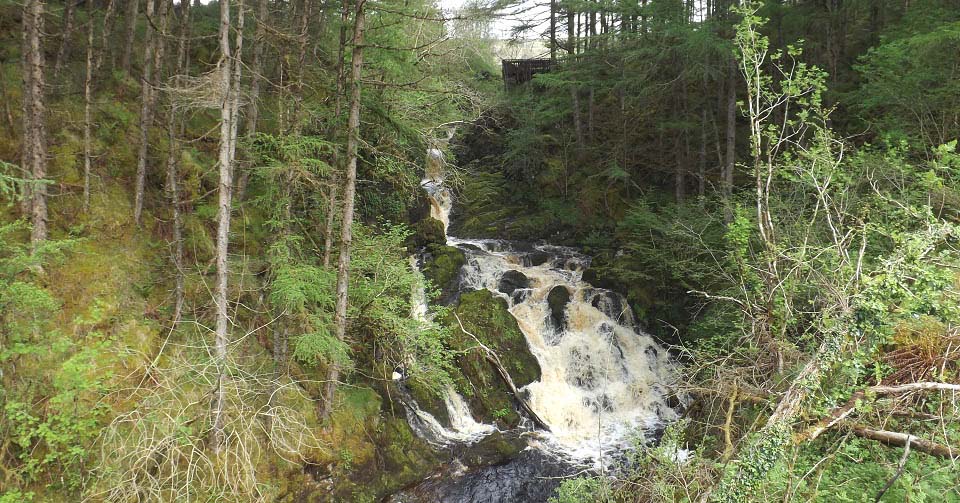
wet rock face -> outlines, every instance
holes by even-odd
[[[458,291],[458,278],[461,267],[467,262],[464,253],[457,248],[443,245],[431,244],[424,255],[424,264],[422,270],[425,276],[436,286],[441,289],[441,297],[437,300],[442,304],[449,304],[455,297]]]
[[[390,497],[387,501],[394,503],[461,503],[465,502],[478,503],[542,503],[548,501],[561,481],[562,476],[574,473],[575,469],[535,449],[529,449],[522,452],[514,459],[506,463],[465,470],[461,467],[448,467],[449,472],[440,476],[431,478],[416,486]]]
[[[547,299],[550,310],[550,317],[554,327],[561,331],[566,327],[566,308],[571,298],[570,292],[565,286],[559,285],[553,288],[549,293]]]
[[[591,305],[599,310],[612,319],[625,326],[632,326],[634,323],[632,312],[624,297],[620,294],[613,291],[602,289],[596,289],[591,300]]]
[[[454,329],[450,342],[451,349],[463,352],[457,362],[466,381],[459,386],[466,391],[466,398],[471,410],[479,420],[489,423],[496,422],[500,428],[515,428],[520,421],[513,395],[504,383],[496,369],[486,359],[481,351],[476,350],[477,342],[460,330],[460,324],[484,344],[497,353],[503,366],[510,374],[517,387],[522,387],[540,378],[541,372],[538,361],[532,354],[515,318],[510,314],[505,300],[484,289],[462,293],[458,304],[445,323]]]
[[[551,260],[551,255],[546,252],[537,250],[524,256],[522,260],[524,265],[529,267],[532,266],[538,266],[546,263]]]
[[[529,279],[521,271],[511,270],[505,273],[500,280],[498,286],[498,290],[503,293],[509,295],[513,294],[515,290],[528,288],[530,284]]]

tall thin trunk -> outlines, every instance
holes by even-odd
[[[350,13],[349,0],[343,0],[342,4],[337,61],[337,75],[334,116],[328,127],[327,136],[329,141],[334,142],[336,133],[339,127],[342,110],[343,95],[345,86],[345,73],[344,69],[345,51],[347,40],[347,29]],[[334,230],[336,222],[336,214],[339,177],[335,171],[329,190],[328,199],[328,210],[324,227],[324,240],[323,263],[324,268],[329,267],[332,253]],[[339,169],[341,160],[335,150],[333,162],[334,167]]]
[[[267,30],[268,0],[257,0],[256,27],[255,38],[253,42],[251,68],[251,77],[250,100],[247,112],[247,124],[246,135],[253,136],[257,131],[259,116],[259,98],[261,89],[263,66],[263,57]]]
[[[700,132],[701,134],[699,152],[698,190],[698,195],[701,199],[705,196],[706,180],[707,148],[707,135],[708,125],[706,107],[701,108],[701,123]]]
[[[44,2],[40,0],[26,0],[23,9],[23,113],[24,127],[23,160],[25,167],[30,173],[31,182],[26,184],[29,200],[29,209],[32,224],[31,241],[34,251],[47,237],[47,224],[46,185],[42,182],[46,177],[46,141],[44,91],[44,75],[43,71],[44,59],[42,44]]]
[[[736,125],[736,81],[738,73],[735,60],[731,58],[728,63],[728,73],[726,111],[726,152],[724,170],[721,182],[724,205],[724,218],[727,223],[732,222],[733,218],[732,197],[735,163]]]
[[[366,0],[357,0],[354,28],[351,82],[350,110],[348,124],[347,158],[340,246],[338,265],[335,314],[334,319],[337,338],[341,341],[345,340],[347,321],[348,289],[352,239],[352,225],[353,221],[358,149],[360,134],[361,83],[363,64],[364,10]],[[330,366],[325,387],[320,417],[326,420],[332,410],[340,369],[335,362]]]
[[[293,97],[294,109],[291,115],[292,119],[293,132],[297,135],[301,134],[305,119],[303,112],[304,81],[306,62],[306,55],[309,39],[309,22],[311,11],[311,4],[310,0],[302,0],[298,19],[297,32],[297,48],[298,46],[295,88]]]
[[[109,45],[109,40],[112,29],[111,21],[112,21],[114,14],[116,2],[115,0],[109,0],[106,9],[102,23],[101,34],[101,41],[100,46],[96,49],[94,69],[99,70],[102,65],[105,51]]]
[[[550,0],[549,40],[550,40],[550,60],[555,63],[557,58],[557,43],[556,30],[557,4],[557,0]]]
[[[171,206],[173,225],[173,248],[172,259],[175,271],[175,292],[174,312],[171,324],[176,325],[181,320],[184,302],[184,286],[182,220],[178,180],[178,167],[181,149],[178,133],[182,126],[182,122],[172,101],[168,109],[167,122],[168,148],[166,183],[166,187]],[[178,88],[182,82],[182,77],[186,63],[186,55],[187,39],[189,35],[189,15],[190,11],[189,2],[182,2],[179,34],[177,45],[177,56],[174,74],[174,87]]]
[[[596,13],[597,15],[596,4],[593,2],[588,2],[589,10],[588,21],[589,25],[586,30],[586,34],[589,38],[588,48],[593,49],[597,48],[596,29]]]
[[[83,208],[84,213],[89,212],[91,166],[92,162],[92,84],[94,65],[94,10],[92,6],[88,6],[88,12],[86,52],[86,71],[84,83],[84,120],[83,135],[84,169]]]
[[[594,129],[595,107],[595,89],[591,86],[588,92],[588,103],[587,126],[586,128],[587,132],[587,137],[592,141],[594,137]]]
[[[124,39],[125,43],[121,61],[121,67],[124,73],[130,75],[131,59],[135,36],[139,5],[139,0],[127,0],[127,10],[125,14],[126,26]],[[146,59],[144,63],[146,66]]]
[[[66,0],[65,3],[63,17],[63,25],[60,44],[56,56],[53,71],[53,79],[56,80],[60,72],[66,55],[67,49],[70,45],[70,39],[73,31],[75,7],[75,0]]]
[[[216,397],[213,407],[213,450],[218,453],[224,444],[223,419],[226,402],[227,357],[229,322],[227,303],[229,231],[232,207],[233,173],[236,139],[236,116],[239,104],[239,88],[240,56],[242,45],[243,1],[239,5],[236,55],[231,56],[230,37],[231,26],[230,15],[230,0],[220,1],[219,45],[221,53],[221,60],[219,66],[220,94],[222,98],[220,109],[220,142],[218,155],[219,169],[218,222],[215,262],[216,266],[216,282],[214,300],[217,310],[214,354],[219,373]]]
[[[584,143],[583,132],[580,115],[579,90],[575,83],[570,86],[571,103],[576,142],[576,146],[578,150],[582,149]],[[572,9],[568,7],[567,20],[568,55],[573,61],[578,43],[574,33],[576,22],[576,16]]]
[[[266,43],[268,15],[268,0],[257,0],[256,25],[256,30],[253,42],[251,68],[251,86],[247,111],[246,136],[251,137],[257,133],[259,117],[259,103],[261,87],[263,80],[263,56]],[[243,169],[240,174],[236,190],[236,198],[240,201],[244,200],[246,188],[249,182],[250,169]]]
[[[139,144],[135,191],[134,222],[139,227],[141,223],[146,177],[149,136],[149,130],[152,124],[155,100],[156,77],[160,70],[164,49],[162,34],[157,35],[152,23],[148,23],[145,37],[143,67],[143,75],[141,83],[141,106],[139,126]],[[154,15],[155,11],[160,23],[159,27],[161,31],[165,30],[167,5],[167,0],[160,0],[155,9],[155,0],[146,0],[145,15],[149,17]]]
[[[12,100],[8,99],[5,79],[0,79],[0,99],[3,103],[4,112],[4,116],[9,133],[8,133],[12,138],[16,133],[16,124],[14,120],[11,105]],[[0,58],[0,65],[5,65],[3,58]]]

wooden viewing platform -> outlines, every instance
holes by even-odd
[[[535,74],[539,73],[548,72],[552,66],[552,61],[549,59],[504,59],[502,62],[502,73],[505,86],[508,90],[513,87],[530,81]]]

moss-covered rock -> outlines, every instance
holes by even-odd
[[[473,412],[486,422],[496,421],[502,427],[515,427],[519,422],[520,418],[516,411],[515,399],[493,365],[488,362],[472,337],[460,330],[458,322],[454,315],[463,323],[463,327],[485,345],[497,353],[504,367],[510,374],[516,385],[520,387],[539,379],[541,370],[536,359],[529,350],[526,340],[513,316],[509,313],[506,301],[486,290],[478,290],[462,293],[459,303],[445,321],[454,328],[451,347],[464,353],[457,359],[465,381],[459,386],[466,397]]]
[[[412,397],[423,411],[430,413],[443,426],[449,428],[451,424],[448,410],[442,398],[415,379],[412,379],[405,384]]]
[[[424,258],[423,272],[426,278],[441,290],[441,295],[438,301],[442,304],[446,304],[453,299],[458,289],[457,281],[461,267],[466,263],[466,258],[463,252],[456,247],[433,244],[428,246]]]
[[[385,415],[375,430],[368,431],[375,450],[375,456],[361,464],[348,459],[344,460],[349,470],[342,479],[333,479],[335,491],[329,501],[381,501],[384,497],[425,478],[439,467],[444,454],[436,452],[425,442],[416,436],[402,416]]]
[[[406,421],[401,404],[388,400],[386,387],[394,383],[370,383],[374,388],[363,386],[341,387],[338,391],[338,403],[327,426],[321,430],[325,449],[310,456],[301,472],[310,476],[304,477],[292,472],[283,474],[280,480],[292,480],[296,487],[281,488],[281,493],[289,494],[287,499],[278,497],[278,501],[314,501],[321,502],[360,501],[379,501],[386,496],[425,478],[437,469],[448,454],[436,451],[414,433]],[[285,404],[298,409],[315,406],[311,401],[305,405]],[[397,396],[394,388],[392,397]]]
[[[416,250],[432,245],[438,245],[443,246],[446,242],[446,238],[444,226],[442,222],[432,217],[425,217],[412,226],[413,232],[406,241],[407,249]]]

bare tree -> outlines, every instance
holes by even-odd
[[[178,134],[182,128],[182,122],[172,101],[167,111],[167,126],[168,148],[166,182],[166,186],[171,208],[173,224],[173,249],[172,258],[175,271],[174,312],[171,324],[176,325],[181,319],[184,302],[183,242],[182,233],[183,224],[181,212],[178,179],[178,167],[181,150],[180,140]],[[189,17],[190,11],[189,2],[181,2],[181,10],[180,25],[177,42],[177,52],[173,83],[174,88],[179,88],[182,83],[182,74],[186,66],[186,57],[187,39],[189,35]]]
[[[214,298],[217,310],[215,337],[215,358],[219,373],[216,397],[213,406],[213,450],[218,453],[224,444],[223,418],[226,399],[227,357],[229,322],[227,306],[229,232],[232,208],[233,172],[237,134],[237,124],[240,96],[239,91],[241,67],[242,37],[244,13],[242,0],[238,4],[238,23],[236,33],[236,51],[232,54],[229,36],[231,31],[230,0],[222,0],[220,4],[219,46],[222,53],[218,69],[219,93],[221,98],[220,109],[219,180],[217,241],[215,258],[216,266],[216,283]]]
[[[731,202],[734,177],[736,133],[736,88],[738,75],[736,62],[733,58],[729,59],[726,104],[726,153],[721,180],[721,193],[724,203],[724,220],[728,223],[732,222],[733,216]]]
[[[73,31],[75,7],[76,0],[66,0],[64,4],[63,25],[60,44],[55,59],[53,71],[53,80],[59,76],[67,50],[70,44],[70,38]]]
[[[329,123],[327,135],[329,141],[334,142],[342,111],[342,101],[345,85],[345,74],[344,65],[347,40],[347,27],[350,15],[349,0],[342,1],[337,62],[337,77],[335,97],[335,106],[333,119]],[[332,253],[334,228],[336,221],[336,214],[339,179],[338,173],[334,172],[328,192],[328,208],[324,228],[324,238],[323,267],[329,267]],[[339,156],[334,152],[334,166],[339,169],[340,163]]]
[[[44,2],[40,0],[26,0],[23,9],[23,115],[24,126],[23,159],[24,167],[30,172],[31,183],[25,184],[26,192],[24,201],[28,200],[32,226],[31,241],[34,249],[47,238],[47,221],[46,186],[44,182],[46,175],[46,131],[44,122],[46,113],[44,101],[44,57],[41,36],[43,29]]]
[[[266,43],[268,16],[268,0],[257,0],[256,9],[256,29],[252,47],[251,76],[251,84],[246,115],[246,135],[250,137],[254,136],[258,130],[260,93],[263,79],[263,60]],[[235,195],[238,200],[243,200],[250,173],[250,169],[244,169],[240,174]]]
[[[147,159],[149,143],[149,130],[152,124],[155,104],[156,78],[160,70],[164,50],[163,33],[157,34],[153,22],[148,22],[144,47],[144,56],[143,75],[141,85],[141,106],[139,126],[139,144],[135,191],[134,221],[139,228],[141,223],[147,166]],[[159,31],[165,31],[166,25],[167,0],[160,0],[159,5],[155,7],[155,0],[146,0],[145,15],[149,18],[155,14],[160,24]]]
[[[90,182],[92,159],[92,84],[94,65],[94,10],[93,6],[88,4],[88,11],[86,51],[86,70],[84,84],[84,115],[83,138],[84,172],[83,205],[84,212],[89,212],[90,190]]]
[[[101,36],[101,42],[94,57],[95,61],[94,67],[97,71],[101,68],[105,51],[109,45],[109,38],[112,31],[112,23],[116,4],[116,0],[109,0],[107,5],[102,23]]]
[[[139,5],[139,0],[127,0],[127,10],[124,15],[126,19],[125,43],[124,50],[121,61],[121,68],[128,76],[130,72],[131,58],[135,37]]]
[[[341,234],[337,279],[336,304],[334,319],[336,336],[342,342],[346,336],[349,275],[352,238],[352,226],[354,211],[358,149],[360,138],[360,130],[361,84],[363,65],[364,14],[365,0],[357,0],[355,14],[352,61],[350,107],[348,123],[348,134]],[[324,396],[320,417],[326,419],[332,410],[335,393],[340,373],[339,365],[334,361],[330,367],[325,385]]]

